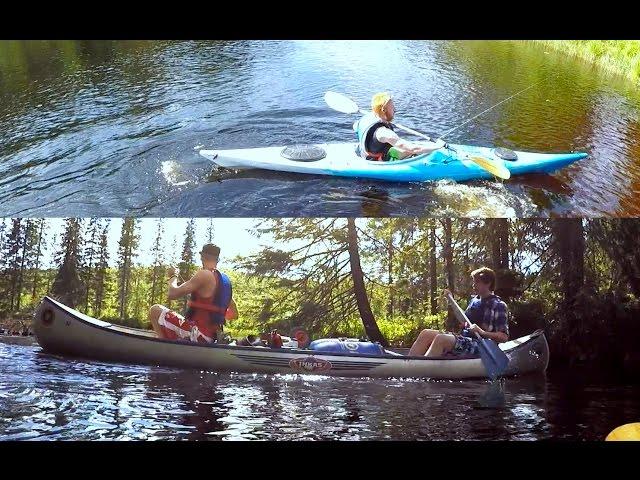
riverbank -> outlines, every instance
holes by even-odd
[[[606,72],[623,76],[640,86],[640,40],[535,40],[533,41],[570,56],[578,57],[595,65]]]
[[[0,335],[20,335],[27,334],[31,333],[31,316],[27,319],[23,318],[13,319],[0,319]]]
[[[29,346],[33,346],[37,345],[37,341],[34,336],[10,335],[0,334],[0,343],[15,345]]]

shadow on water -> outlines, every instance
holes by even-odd
[[[462,183],[444,180],[435,182],[412,183],[404,184],[363,179],[347,179],[325,176],[255,170],[244,170],[238,171],[214,168],[207,177],[209,182],[182,190],[178,196],[165,195],[158,205],[143,208],[145,216],[165,215],[169,212],[176,216],[243,216],[265,215],[278,217],[297,216],[353,216],[357,217],[430,215],[438,216],[495,217],[533,216],[538,209],[517,183],[510,185],[493,181],[481,181]],[[291,189],[295,189],[298,196],[290,197]]]

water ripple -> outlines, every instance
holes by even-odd
[[[596,74],[590,66],[527,42],[487,41],[264,41],[116,42],[72,42],[78,55],[70,64],[59,42],[20,43],[24,57],[34,68],[27,73],[18,62],[7,65],[0,87],[0,214],[59,216],[83,214],[89,216],[162,215],[287,216],[312,213],[316,215],[595,216],[640,215],[640,94],[625,81]],[[439,183],[382,185],[378,182],[331,179],[259,172],[225,177],[221,186],[206,184],[214,167],[194,150],[194,146],[220,149],[353,140],[352,117],[332,111],[323,102],[322,95],[329,89],[347,93],[366,109],[372,93],[389,89],[396,98],[398,121],[435,136],[460,125],[446,140],[454,142],[548,152],[576,150],[589,152],[590,157],[550,177],[569,187],[557,190],[515,178],[503,184],[480,182],[444,186]],[[532,84],[531,89],[463,126],[464,121]],[[383,188],[388,195],[358,204],[358,191]],[[337,190],[352,190],[340,200],[333,193]],[[84,198],[74,195],[77,183],[83,187]],[[167,161],[172,164],[170,177],[166,172]]]

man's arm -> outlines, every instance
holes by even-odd
[[[239,315],[238,312],[237,307],[233,299],[231,299],[225,315],[225,319],[228,320],[233,320],[237,319]]]
[[[445,143],[441,140],[434,142],[426,142],[419,145],[413,143],[402,139],[393,131],[385,127],[381,127],[376,130],[375,135],[377,140],[383,143],[388,143],[400,150],[402,153],[415,154],[427,153],[444,147]]]
[[[491,332],[481,331],[484,332],[480,334],[482,337],[487,338],[493,340],[497,343],[500,343],[508,341],[508,337],[506,333],[502,332]]]
[[[503,301],[496,304],[494,314],[495,316],[493,324],[495,331],[493,332],[488,332],[483,330],[478,326],[474,324],[470,330],[472,331],[476,331],[481,337],[491,339],[498,343],[506,342],[509,338],[508,331],[508,313],[506,305]]]
[[[177,275],[173,274],[169,279],[168,299],[171,300],[177,299],[185,296],[197,290],[202,285],[203,275],[204,271],[200,270],[190,279],[180,285],[177,285]]]

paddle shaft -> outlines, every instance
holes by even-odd
[[[472,325],[470,321],[463,310],[459,306],[451,294],[447,294],[447,298],[450,304],[454,310],[455,316],[460,320],[464,321],[466,326],[470,326]],[[473,332],[479,340],[482,338],[477,332]]]

